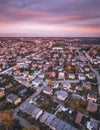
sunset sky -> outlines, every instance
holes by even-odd
[[[32,37],[37,36],[37,37],[42,36],[59,36],[63,37],[76,36],[100,36],[100,0],[0,0],[0,36],[34,36]]]

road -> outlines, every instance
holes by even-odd
[[[98,85],[99,97],[100,95],[100,77],[99,72],[95,70],[96,71],[94,71],[97,77]]]
[[[11,70],[12,68],[13,67],[9,68],[1,72],[0,73],[0,74],[4,74]]]
[[[98,83],[98,87],[99,97],[100,95],[100,77],[99,72],[94,69],[90,63],[86,55],[83,53],[85,57],[85,58],[89,65],[91,69],[95,74],[97,78]]]
[[[81,81],[79,80],[59,80],[55,81],[52,82],[56,83],[79,83]]]
[[[26,87],[31,87],[32,85],[26,82],[19,80],[18,79],[18,78],[14,76],[14,79],[18,82]]]

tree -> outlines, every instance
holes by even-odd
[[[77,110],[78,110],[80,106],[80,102],[79,101],[75,101],[74,104],[74,109]]]
[[[87,103],[86,100],[82,100],[81,102],[80,100],[80,106],[82,107],[86,107]]]
[[[51,80],[49,81],[48,82],[48,87],[52,87],[53,83]]]
[[[24,130],[40,130],[39,127],[38,127],[34,125],[30,125],[29,127],[21,129]]]
[[[15,124],[15,121],[13,117],[13,112],[10,110],[5,110],[0,116],[0,120],[2,123],[2,125],[4,125],[6,129],[7,130],[12,130]]]
[[[100,51],[100,46],[97,46],[96,49],[99,53]]]
[[[68,62],[66,65],[66,71],[71,72],[72,70],[72,68],[70,64]]]

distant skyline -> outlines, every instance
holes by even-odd
[[[21,37],[26,36],[26,37],[30,36],[35,37],[96,37],[100,36],[100,0],[0,0],[0,37],[4,36],[6,37],[11,36],[17,36]]]

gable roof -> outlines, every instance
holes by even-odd
[[[16,95],[12,93],[10,94],[5,98],[12,100],[10,101],[15,102],[19,97]]]
[[[82,113],[78,112],[76,118],[75,122],[79,124],[81,123],[83,115]]]
[[[87,107],[87,111],[92,112],[96,112],[98,107],[98,104],[94,103],[90,101],[89,100]]]

